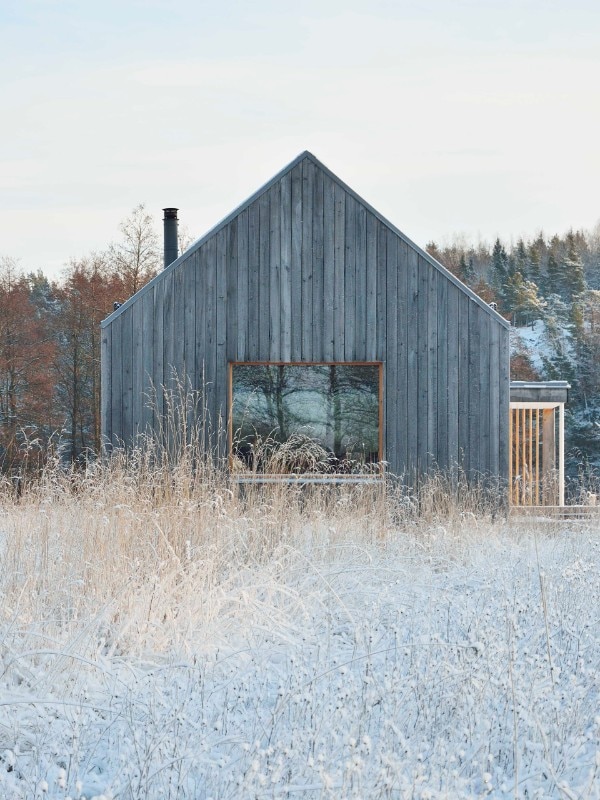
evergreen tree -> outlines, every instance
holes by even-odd
[[[553,253],[550,253],[547,264],[546,279],[544,289],[546,295],[555,294],[562,297],[564,292],[561,277],[561,273],[559,265]]]
[[[506,284],[506,299],[512,312],[512,319],[515,326],[531,324],[537,319],[540,319],[543,315],[546,304],[539,294],[537,285],[531,281],[525,280],[520,272],[517,272],[509,278]]]
[[[497,238],[492,253],[491,278],[491,284],[502,305],[506,305],[506,292],[505,288],[509,276],[508,257],[506,251],[499,238]]]
[[[474,255],[471,250],[468,255],[464,260],[464,280],[467,285],[471,286],[475,283],[476,279],[476,273],[474,263]]]
[[[528,251],[522,238],[520,238],[517,243],[513,259],[515,267],[515,271],[520,273],[523,277],[526,280],[530,278],[530,265]]]
[[[527,256],[529,267],[529,276],[538,286],[542,294],[548,294],[546,282],[546,269],[548,254],[548,247],[541,231],[536,238],[527,244]]]
[[[562,282],[565,294],[565,299],[572,301],[576,297],[586,290],[586,285],[583,262],[578,251],[574,234],[571,230],[567,235],[566,240],[566,253],[562,265]]]

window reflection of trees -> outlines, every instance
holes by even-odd
[[[380,461],[379,444],[379,365],[318,364],[314,365],[233,365],[232,378],[233,454],[247,467],[258,470],[279,471],[359,472]],[[280,452],[283,447],[289,456],[286,468]],[[304,458],[298,452],[304,448]],[[269,461],[275,469],[269,470]]]

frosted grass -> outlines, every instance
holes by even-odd
[[[209,504],[179,502],[159,510],[96,495],[58,503],[43,501],[5,508],[0,517],[3,544],[2,623],[0,630],[0,796],[4,798],[283,798],[600,798],[600,533],[592,528],[495,521],[457,512],[448,524],[381,515],[371,506],[338,503],[324,510],[287,501],[242,507],[224,493]]]

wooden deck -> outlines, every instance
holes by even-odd
[[[510,517],[531,517],[570,520],[581,520],[600,519],[600,505],[565,505],[563,506],[511,506],[509,513]]]

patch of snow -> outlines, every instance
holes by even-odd
[[[541,320],[536,320],[534,323],[527,326],[517,327],[512,327],[510,333],[511,347],[511,351],[522,349],[526,351],[530,357],[533,366],[541,376],[544,372],[543,357],[549,358],[552,354],[551,346],[547,335],[545,323]]]
[[[190,617],[187,637],[168,654],[109,655],[87,628],[60,645],[32,651],[26,630],[10,620],[0,628],[2,663],[0,688],[0,796],[8,800],[90,798],[208,800],[212,798],[355,798],[598,797],[600,793],[600,630],[600,532],[512,537],[509,532],[476,538],[457,551],[442,528],[425,542],[400,531],[385,543],[306,551],[283,549],[273,563],[248,567],[228,579],[227,599],[210,627],[196,630]]]

